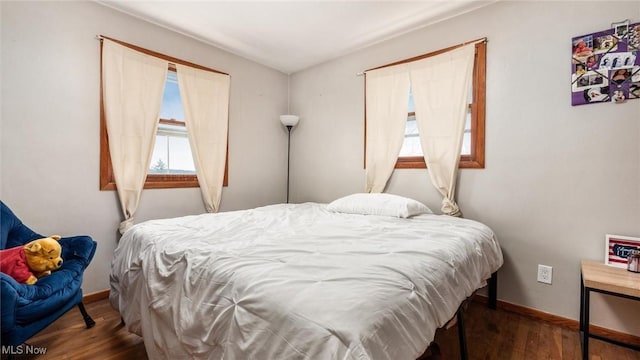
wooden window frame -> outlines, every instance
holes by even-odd
[[[112,167],[106,123],[104,107],[103,86],[102,71],[100,77],[100,190],[117,190]],[[176,175],[154,174],[147,174],[144,186],[144,189],[186,188],[199,187],[197,175]],[[137,51],[169,61],[169,70],[176,71],[175,64],[177,63],[207,71],[210,71],[226,75],[228,74],[162,54],[114,39],[104,36],[99,37],[105,38]],[[228,140],[225,158],[225,168],[223,186],[228,186]],[[185,126],[183,122],[170,119],[164,119],[160,118],[158,122],[173,125]],[[102,59],[102,47],[101,45],[101,54],[100,58]],[[102,69],[102,60],[99,67]],[[228,138],[228,129],[227,131],[227,140]]]
[[[472,41],[471,43],[476,42],[475,49],[473,76],[473,103],[470,104],[471,118],[471,153],[467,155],[461,155],[459,164],[459,168],[481,169],[485,167],[485,128],[486,106],[486,38]],[[423,156],[404,156],[398,158],[394,168],[398,169],[428,168]],[[469,43],[465,43],[408,59],[403,60],[375,68],[369,70],[373,70],[414,61],[444,53],[465,45]],[[366,115],[365,117],[365,135],[366,133]],[[408,117],[412,114],[408,112]]]

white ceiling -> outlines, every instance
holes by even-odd
[[[461,0],[437,1],[433,0],[423,1],[182,1],[162,1],[98,0],[99,3],[202,41],[289,74],[338,57],[358,49],[487,5],[498,0],[481,1]]]

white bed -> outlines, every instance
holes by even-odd
[[[436,331],[454,316],[460,304],[476,290],[503,264],[500,246],[490,228],[476,221],[426,213],[408,218],[338,213],[329,211],[326,204],[306,203],[272,205],[255,209],[150,221],[136,225],[124,234],[116,250],[112,265],[110,302],[121,314],[128,330],[142,336],[150,359],[415,359],[426,350]]]

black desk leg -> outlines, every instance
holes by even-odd
[[[580,286],[580,298],[579,327],[580,334],[582,337],[582,333],[584,330],[584,300],[584,296],[585,288],[584,286],[582,274],[581,273]]]
[[[590,328],[589,324],[590,304],[590,290],[584,286],[583,280],[581,275],[581,290],[580,313],[580,327],[579,332],[581,337],[582,353],[582,359],[587,360],[589,357],[589,340],[590,336],[589,332]]]

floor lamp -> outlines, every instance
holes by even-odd
[[[290,164],[290,140],[291,132],[292,128],[296,126],[299,121],[299,117],[295,115],[281,115],[280,118],[281,123],[287,128],[288,132],[288,138],[287,161],[287,183],[286,198],[286,202],[289,203],[289,182],[290,174],[289,176]]]

